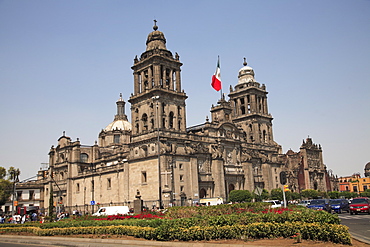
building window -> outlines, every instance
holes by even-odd
[[[114,143],[120,143],[120,135],[114,135]]]
[[[184,180],[184,175],[180,175],[180,181],[183,182]]]
[[[182,170],[184,169],[183,163],[180,163],[179,165],[179,169]]]
[[[80,192],[80,184],[78,182],[76,185],[76,189],[77,193]]]
[[[146,171],[142,171],[142,176],[141,177],[142,183],[147,183],[147,175]]]
[[[148,119],[147,114],[144,113],[142,116],[143,130],[146,131],[148,130]]]
[[[18,191],[17,194],[17,201],[23,200],[22,199],[22,191]]]
[[[107,181],[107,189],[110,190],[111,188],[111,178],[108,178]]]
[[[88,161],[88,155],[85,153],[81,153],[80,156],[80,162],[87,163]]]
[[[354,192],[358,192],[358,190],[357,186],[353,186],[353,190]]]
[[[91,191],[94,191],[94,180],[92,180],[91,183]]]
[[[345,186],[346,191],[349,191],[349,187],[347,186]]]
[[[169,115],[169,127],[170,129],[174,128],[173,124],[174,120],[174,113],[171,111]]]
[[[29,192],[29,200],[33,200],[34,198],[34,192],[35,191],[31,190]]]
[[[180,186],[180,192],[184,192],[184,186]]]
[[[364,192],[365,191],[368,189],[367,185],[364,185],[363,188]]]

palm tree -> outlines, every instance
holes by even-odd
[[[10,167],[8,171],[9,176],[9,180],[12,181],[13,181],[13,183],[19,182],[19,178],[20,172],[19,168]]]

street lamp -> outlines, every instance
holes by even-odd
[[[19,182],[19,169],[14,169],[10,171],[10,176],[13,180],[13,195],[12,200],[13,198],[12,203],[12,217],[14,221],[15,208],[14,201],[15,203],[16,191],[16,183]]]
[[[161,179],[161,175],[160,156],[160,139],[159,128],[160,124],[159,113],[159,100],[160,96],[153,96],[152,99],[155,100],[156,100],[156,109],[157,127],[157,143],[158,161],[158,179],[159,189],[159,208],[163,207],[162,206],[162,198]]]

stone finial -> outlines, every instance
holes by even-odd
[[[245,56],[244,59],[243,65],[246,66],[247,64]]]
[[[155,32],[158,28],[157,24],[156,26],[157,20],[154,20],[154,24],[153,29]]]

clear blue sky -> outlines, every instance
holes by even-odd
[[[187,126],[204,123],[212,104],[216,104],[221,95],[210,87],[211,77],[215,70],[218,54],[221,59],[221,74],[225,93],[229,92],[230,85],[236,85],[238,72],[242,65],[244,56],[255,71],[257,81],[267,85],[269,110],[273,118],[274,140],[282,146],[284,154],[289,149],[298,151],[303,139],[309,136],[323,147],[324,164],[340,177],[359,172],[363,175],[364,166],[370,159],[370,1],[361,0],[345,1],[338,0],[282,1],[170,1],[66,0],[62,1],[32,0],[0,0],[0,166],[6,167],[13,166],[21,169],[23,179],[33,176],[48,159],[49,148],[56,144],[63,131],[75,141],[78,137],[84,145],[93,145],[101,129],[107,126],[113,119],[116,109],[115,103],[122,91],[126,103],[133,89],[133,77],[131,68],[135,55],[140,55],[145,49],[146,36],[152,31],[153,19],[157,19],[159,28],[165,34],[168,49],[179,54],[182,63],[182,86],[187,94]],[[130,106],[127,102],[126,113],[130,118]]]

